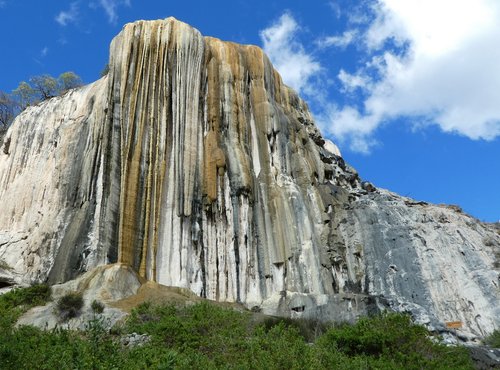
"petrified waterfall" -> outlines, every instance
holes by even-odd
[[[203,37],[192,27],[171,18],[158,21],[141,21],[126,25],[111,45],[109,74],[99,81],[27,109],[16,120],[8,132],[0,152],[0,280],[6,284],[36,281],[65,282],[96,266],[116,262],[128,264],[145,278],[166,285],[185,287],[206,298],[254,305],[269,313],[347,319],[384,307],[410,311],[422,321],[438,327],[448,321],[461,321],[471,335],[481,335],[500,325],[498,257],[500,235],[493,225],[486,225],[451,207],[435,206],[405,198],[362,182],[355,171],[346,165],[335,146],[321,137],[304,102],[281,79],[261,49]]]

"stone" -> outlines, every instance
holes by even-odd
[[[75,279],[62,284],[52,285],[52,301],[43,306],[34,307],[23,315],[18,321],[17,325],[30,325],[49,330],[54,328],[85,329],[92,320],[99,319],[106,330],[123,319],[127,315],[124,310],[114,307],[113,303],[135,295],[144,282],[133,269],[123,264],[114,264],[97,267]],[[76,317],[68,318],[61,314],[57,308],[57,301],[67,294],[76,292],[82,295],[84,302],[83,308]],[[105,307],[102,314],[96,314],[91,306],[94,300],[98,300]]]
[[[499,257],[500,234],[495,224],[485,224],[452,207],[438,206],[405,198],[363,181],[355,170],[346,163],[335,145],[321,136],[304,101],[286,85],[261,49],[202,36],[196,29],[174,19],[128,23],[110,45],[109,74],[94,83],[28,108],[18,116],[7,132],[0,151],[0,261],[0,277],[7,285],[48,282],[63,290],[78,288],[82,281],[106,281],[108,268],[116,280],[126,279],[114,288],[103,291],[89,287],[92,296],[116,300],[148,282],[187,289],[200,297],[256,307],[265,314],[350,321],[367,314],[388,308],[411,313],[417,320],[436,330],[445,330],[445,322],[461,321],[463,338],[478,338],[500,326]]]
[[[138,334],[134,332],[135,333],[128,334],[120,338],[120,342],[122,346],[131,348],[138,347],[142,346],[150,342],[151,338],[149,335],[145,334]]]

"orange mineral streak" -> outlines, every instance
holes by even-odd
[[[450,321],[452,322],[447,322],[445,323],[447,328],[454,329],[461,329],[463,327],[463,323],[460,321]]]

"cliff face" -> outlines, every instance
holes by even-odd
[[[319,316],[332,319],[350,319],[385,306],[413,312],[420,320],[438,327],[446,321],[462,321],[470,334],[480,335],[500,325],[500,301],[497,257],[500,243],[499,231],[453,209],[418,203],[361,182],[355,171],[344,163],[336,147],[321,137],[304,102],[286,86],[259,47],[234,44],[206,37],[187,25],[172,19],[128,24],[111,44],[110,74],[95,83],[27,109],[16,120],[4,140],[0,158],[0,280],[4,283],[34,281],[65,282],[98,265],[119,262],[132,266],[142,277],[166,285],[185,287],[208,299],[242,302],[249,307],[259,306],[264,312],[292,316]]]

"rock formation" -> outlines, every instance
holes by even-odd
[[[314,124],[306,104],[281,79],[261,49],[203,37],[192,27],[171,18],[157,21],[140,21],[126,25],[110,46],[109,74],[92,84],[26,109],[7,132],[0,153],[0,284],[40,282],[63,283],[101,265],[118,262],[132,267],[142,278],[165,285],[187,288],[203,298],[240,303],[267,313],[346,320],[385,307],[412,312],[419,320],[439,329],[448,321],[462,321],[464,335],[480,336],[500,326],[500,295],[498,265],[500,236],[497,228],[480,222],[451,207],[431,205],[405,198],[362,182],[355,170],[346,164],[334,144],[324,140]]]

